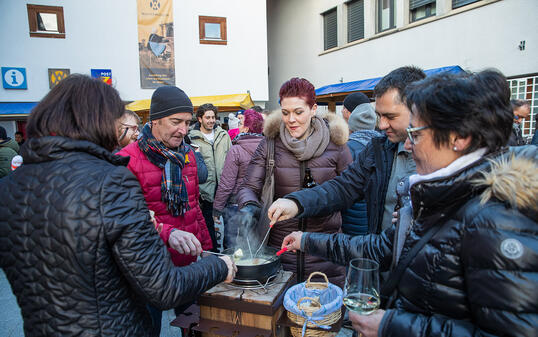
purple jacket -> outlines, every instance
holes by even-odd
[[[247,168],[258,145],[264,137],[262,135],[250,134],[243,134],[234,139],[232,146],[227,154],[213,206],[215,215],[222,212],[227,203],[235,203],[235,197],[241,186],[246,175]]]

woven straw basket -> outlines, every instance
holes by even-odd
[[[328,278],[324,273],[318,272],[313,272],[308,278],[305,285],[306,288],[323,290],[328,288],[329,284]],[[307,316],[311,316],[316,311],[321,308],[322,305],[317,297],[302,297],[297,301],[297,306],[304,311]],[[315,324],[308,322],[304,336],[315,337],[333,337],[337,335],[337,332],[333,332],[317,329],[309,329],[317,326]],[[331,325],[337,322],[341,317],[341,310],[337,310],[329,314],[325,315],[323,319],[314,321],[319,325]],[[290,320],[291,321],[301,326],[304,324],[305,320],[304,318],[289,311],[287,311],[287,315]],[[302,337],[302,328],[296,327],[290,327],[290,330],[293,337]],[[315,282],[311,281],[312,277],[316,275],[321,275],[325,280],[325,282]]]

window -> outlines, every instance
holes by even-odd
[[[478,0],[452,0],[452,8],[455,9],[472,3],[480,1]]]
[[[538,117],[538,75],[526,77],[514,78],[508,80],[511,91],[511,99],[523,99],[530,102],[531,111],[530,115],[521,125],[523,137],[531,137],[534,133]]]
[[[395,13],[396,15],[395,6],[395,0],[377,0],[378,20],[378,33],[390,29],[395,28]]]
[[[409,4],[410,12],[410,21],[412,22],[435,15],[436,13],[436,0],[410,0]]]
[[[351,42],[365,38],[364,37],[364,0],[354,0],[347,3],[347,35],[348,43]]]
[[[227,35],[226,18],[222,17],[199,16],[199,38],[201,44],[210,44],[227,45]]]
[[[65,31],[64,22],[63,7],[36,5],[27,4],[28,19],[29,25],[30,36],[33,37],[58,38],[65,38]]]
[[[324,50],[328,50],[337,46],[337,12],[336,7],[322,14],[323,15],[324,35]]]

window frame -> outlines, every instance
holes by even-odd
[[[32,4],[27,4],[28,21],[29,27],[29,31],[30,37],[55,38],[60,38],[65,39],[65,23],[64,18],[63,7],[59,6],[36,5]],[[58,31],[58,33],[41,31],[38,30],[38,22],[37,17],[38,13],[44,13],[55,14],[56,16]]]
[[[227,45],[227,28],[226,17],[203,16],[199,16],[199,40],[200,44],[226,45]],[[220,24],[220,33],[221,39],[205,39],[205,23],[213,23]]]
[[[409,11],[409,22],[411,23],[419,21],[437,15],[436,0],[432,2],[428,3],[419,7],[414,8]],[[425,10],[426,15],[424,17],[418,18],[419,19],[414,18],[414,12],[422,7],[426,7]],[[432,12],[432,8],[436,10],[433,14]]]
[[[382,29],[382,8],[381,8],[383,0],[376,0],[377,18],[378,23],[377,21],[376,33],[380,33],[396,28],[396,20],[395,15],[396,5],[396,1],[394,0],[388,0],[390,3],[389,8],[390,6],[389,23],[389,27],[385,29]]]
[[[347,43],[350,43],[361,40],[365,38],[365,21],[364,4],[364,0],[351,0],[347,2],[346,1],[347,11]],[[351,27],[350,22],[350,15],[351,11],[350,10],[352,5],[354,4],[358,4],[359,3],[363,4],[362,5],[362,22],[359,23],[362,24],[362,37],[351,40],[350,27]]]
[[[338,12],[337,7],[334,7],[321,13],[322,17],[323,31],[323,51],[325,51],[338,47]],[[327,15],[334,13],[336,17],[335,21],[336,27],[335,26],[336,36],[335,45],[330,47],[327,47]]]

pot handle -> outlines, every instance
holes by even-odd
[[[327,277],[326,274],[325,274],[321,272],[314,272],[310,274],[306,282],[305,287],[310,288],[308,287],[312,287],[312,285],[311,278],[316,275],[321,275],[325,280],[325,284],[326,288],[328,288],[329,282]],[[317,282],[316,282],[316,283],[320,284]]]

